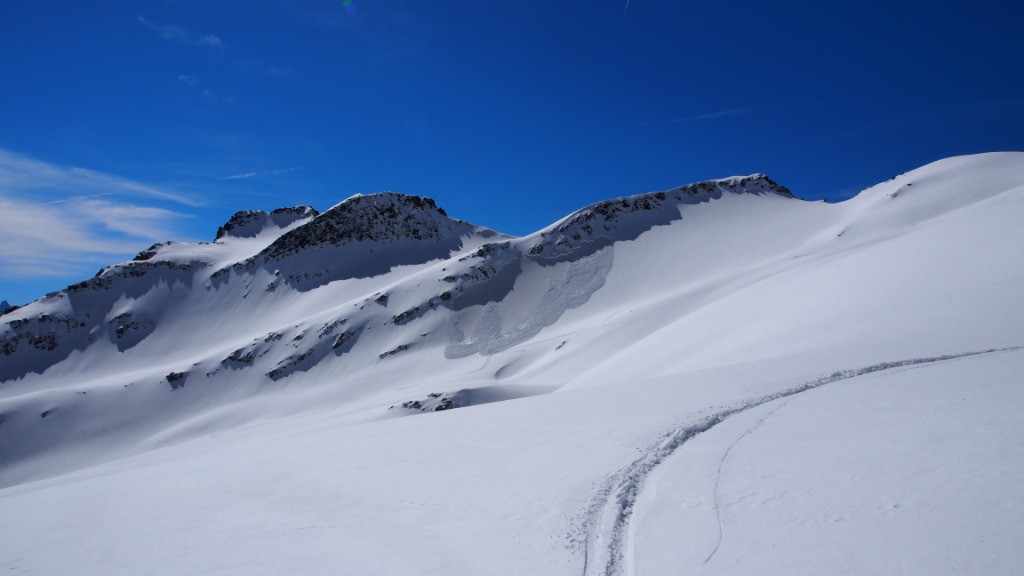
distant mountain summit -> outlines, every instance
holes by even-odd
[[[11,306],[8,301],[4,300],[0,300],[0,313],[6,312],[7,310],[11,308]]]
[[[298,206],[287,208],[280,208],[268,213],[264,211],[240,211],[236,213],[222,226],[218,229],[215,241],[227,236],[242,238],[249,238],[254,237],[265,231],[268,225],[272,225],[278,228],[285,228],[297,221],[314,217],[319,214],[317,210],[308,206]]]
[[[726,195],[764,195],[789,199],[796,199],[792,192],[761,173],[748,176],[739,176],[690,184],[669,190],[607,200],[593,204],[575,212],[551,226],[539,232],[539,237],[532,241],[528,248],[530,255],[551,259],[563,259],[581,251],[594,252],[617,241],[632,240],[653,227],[668,224],[683,217],[680,207],[710,202]]]
[[[386,244],[401,241],[406,241],[443,243],[479,229],[471,224],[449,218],[443,209],[438,208],[433,199],[394,193],[381,193],[354,196],[338,204],[299,227],[281,236],[258,255],[268,262],[276,261],[305,250],[365,243]]]

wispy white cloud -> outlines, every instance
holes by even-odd
[[[240,173],[220,178],[217,180],[224,181],[246,179],[268,176],[281,175],[300,170],[303,168],[301,167],[289,167],[291,168],[278,169],[263,171],[255,171]]]
[[[206,35],[198,40],[198,44],[206,46],[215,47],[219,48],[223,46],[223,42],[218,36],[214,35]]]
[[[195,197],[166,188],[147,184],[98,171],[77,167],[66,167],[42,161],[11,151],[0,149],[0,193],[11,194],[49,195],[51,200],[83,195],[102,194],[118,194],[164,200],[187,206],[199,206],[203,203]]]
[[[756,108],[749,107],[747,108],[738,108],[719,111],[669,120],[672,122],[677,123],[712,120],[743,115],[749,114],[755,112]]]
[[[175,220],[187,216],[179,212],[159,207],[119,203],[95,199],[78,200],[76,207],[78,211],[107,230],[138,238],[157,240],[167,240],[173,231],[169,225]]]
[[[147,28],[156,32],[164,39],[187,44],[190,40],[190,35],[181,28],[173,25],[159,24],[152,22],[140,15],[135,18],[140,24]]]
[[[249,75],[265,77],[280,81],[290,80],[294,74],[291,69],[274,65],[260,61],[236,57],[227,57],[227,47],[224,41],[220,36],[213,34],[196,34],[176,25],[156,23],[138,14],[136,21],[142,26],[154,32],[161,38],[181,45],[206,47],[226,51],[222,54],[217,55],[214,61],[231,66],[238,72]],[[185,74],[180,74],[178,80],[191,86],[195,86],[200,81],[196,77]],[[204,90],[202,94],[212,101],[233,101],[233,97],[219,97],[208,90]]]
[[[175,227],[190,215],[175,206],[198,206],[198,202],[189,196],[140,182],[88,169],[63,167],[0,149],[0,263],[0,278],[26,278],[87,273],[98,264],[107,264],[114,259],[129,256],[149,244],[175,237]]]
[[[205,99],[212,104],[217,104],[223,102],[231,103],[235,102],[234,96],[221,96],[209,89],[202,86],[202,80],[194,76],[184,74],[180,74],[177,78],[178,82],[191,88]]]
[[[262,173],[258,172],[248,172],[244,173],[240,173],[220,178],[217,180],[223,181],[236,180],[253,178],[258,176]]]
[[[10,194],[21,193],[53,192],[63,201],[86,195],[93,197],[117,194],[156,198],[187,206],[199,206],[204,204],[196,197],[169,189],[90,169],[64,166],[39,160],[26,155],[0,148],[0,191]]]
[[[174,238],[174,223],[188,215],[170,210],[148,206],[99,200],[69,200],[65,202],[44,204],[0,195],[0,212],[3,224],[0,228],[0,258],[4,263],[0,277],[22,278],[37,276],[62,276],[90,271],[95,267],[132,254],[149,244]]]
[[[141,25],[155,32],[163,39],[181,44],[190,45],[196,45],[214,48],[223,48],[224,44],[221,38],[213,34],[199,35],[195,35],[176,25],[156,23],[151,21],[140,15],[135,18]]]
[[[200,93],[206,99],[211,103],[215,104],[221,101],[221,98],[211,91],[207,89],[203,89]]]

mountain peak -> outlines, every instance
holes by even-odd
[[[388,191],[369,194],[355,194],[328,209],[325,214],[335,210],[355,209],[359,207],[366,208],[370,206],[388,206],[399,207],[404,206],[410,209],[432,210],[447,218],[447,214],[442,208],[438,207],[436,202],[431,198]]]
[[[776,195],[786,198],[796,198],[790,191],[762,173],[745,176],[737,176],[689,184],[668,190],[616,198],[595,203],[573,213],[538,233],[530,241],[529,255],[551,261],[555,261],[591,253],[615,241],[635,240],[639,235],[655,226],[666,225],[682,216],[679,209],[682,204],[695,205],[722,198],[726,194]]]
[[[388,192],[365,195],[355,195],[337,204],[303,225],[281,236],[261,254],[270,260],[275,260],[307,248],[323,245],[337,246],[357,242],[369,242],[388,243],[401,239],[438,242],[453,236],[457,237],[472,231],[475,227],[462,221],[451,219],[431,198]]]
[[[218,228],[215,240],[219,240],[227,236],[245,238],[252,238],[263,232],[268,225],[273,225],[279,228],[284,228],[302,219],[315,217],[320,213],[310,206],[296,206],[294,207],[279,208],[269,212],[258,210],[249,210],[236,212],[224,225]]]
[[[732,193],[743,194],[743,193],[760,195],[765,194],[773,194],[788,198],[797,198],[787,187],[781,185],[763,173],[755,173],[744,176],[734,176],[689,184],[674,189],[670,192],[684,192],[689,196],[696,196],[703,192],[727,191]]]

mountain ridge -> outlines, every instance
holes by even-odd
[[[914,271],[912,278],[933,278],[938,268],[924,246],[948,241],[933,234],[976,212],[992,223],[1014,212],[994,213],[989,204],[1016,199],[1024,179],[1024,153],[950,159],[912,171],[841,204],[803,201],[764,175],[734,177],[593,203],[530,235],[514,238],[448,217],[430,200],[388,193],[350,198],[317,215],[300,206],[282,228],[263,213],[238,213],[237,225],[212,243],[161,243],[148,258],[108,266],[94,277],[3,316],[0,326],[0,433],[31,440],[0,444],[0,473],[10,482],[46,473],[53,458],[90,446],[92,458],[104,459],[201,433],[332,405],[359,422],[430,410],[574,390],[630,372],[631,378],[715,367],[739,355],[752,361],[808,350],[826,367],[839,351],[865,365],[879,362],[877,351],[884,341],[914,358],[950,353],[908,327],[869,339],[871,321],[901,315],[896,305],[913,306],[906,284],[888,283],[865,253]],[[989,308],[944,309],[936,299],[929,326],[936,333],[967,312],[991,326],[1012,326],[1014,315],[991,316]],[[993,349],[1017,344],[970,326],[960,328],[967,349]],[[836,269],[877,276],[861,295],[844,289]],[[1013,265],[995,269],[978,259],[963,261],[977,278],[1012,277]],[[824,296],[842,293],[846,307],[860,311],[856,323],[844,318]],[[289,233],[307,248],[266,252]],[[968,225],[964,231],[980,239],[1004,227]],[[942,298],[960,298],[961,284],[946,282]],[[377,227],[359,215],[379,215],[389,224]],[[251,236],[252,221],[268,222]]]

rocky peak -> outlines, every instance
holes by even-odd
[[[150,260],[156,256],[163,247],[174,244],[173,240],[168,242],[156,243],[136,255],[133,260],[138,262]],[[101,270],[96,276],[100,276],[105,270]]]
[[[270,223],[280,228],[286,227],[299,220],[314,217],[320,214],[314,208],[307,206],[296,206],[276,209],[269,213],[261,210],[250,210],[237,212],[222,226],[218,228],[215,241],[227,236],[245,238],[251,238],[260,234]]]
[[[763,173],[757,173],[746,176],[735,176],[716,180],[712,180],[685,185],[668,192],[672,193],[684,193],[690,197],[706,194],[714,194],[718,192],[761,194],[774,194],[789,198],[796,198],[790,190],[779,184]]]
[[[336,205],[305,224],[281,236],[261,254],[269,260],[278,259],[303,249],[323,245],[337,246],[359,242],[389,243],[400,239],[437,242],[468,233],[474,229],[472,225],[451,218],[429,198],[388,192],[369,195],[356,195]]]
[[[762,195],[773,194],[788,198],[796,198],[791,192],[765,175],[760,173],[747,176],[739,176],[690,184],[669,190],[607,200],[593,204],[574,213],[543,231],[529,242],[529,255],[543,259],[553,261],[593,252],[615,241],[632,240],[654,226],[665,225],[680,218],[678,204],[698,204],[721,198],[725,193]]]

